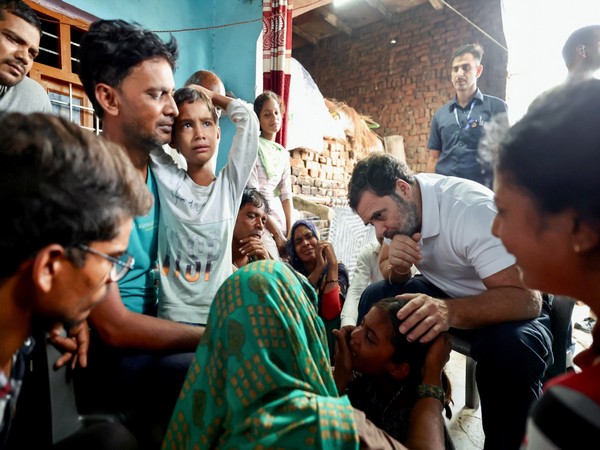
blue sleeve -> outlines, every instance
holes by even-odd
[[[502,113],[506,113],[508,112],[508,108],[507,104],[503,101],[501,99],[495,98],[491,105],[491,109],[493,114],[494,115]]]

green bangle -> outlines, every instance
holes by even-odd
[[[430,397],[439,400],[444,407],[446,405],[445,392],[442,387],[436,385],[422,384],[417,387],[416,396],[417,394],[417,399],[421,399]]]

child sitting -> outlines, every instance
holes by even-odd
[[[160,286],[159,293],[159,317],[182,322],[204,325],[215,293],[222,283],[232,272],[231,242],[242,194],[257,158],[259,125],[251,106],[239,100],[226,97],[198,86],[178,89],[173,96],[179,112],[174,124],[171,146],[183,155],[187,163],[187,172],[178,168],[169,155],[160,150],[151,153],[151,166],[156,176],[161,207],[158,248]],[[211,161],[219,144],[220,130],[215,105],[225,110],[237,127],[227,163],[216,178]]]
[[[368,419],[402,443],[407,442],[411,413],[417,399],[427,396],[438,398],[443,404],[447,417],[452,417],[449,405],[451,401],[451,390],[449,381],[445,373],[441,373],[443,390],[437,386],[426,385],[422,372],[429,345],[416,342],[408,342],[405,335],[399,332],[400,321],[397,317],[397,311],[408,301],[389,298],[380,301],[372,306],[360,325],[356,327],[348,326],[334,332],[337,338],[334,377],[339,392],[348,394],[352,406],[363,411]],[[454,449],[453,444],[446,429],[445,434],[446,449]]]

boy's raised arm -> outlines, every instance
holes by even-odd
[[[215,92],[207,89],[202,86],[194,84],[191,84],[185,87],[192,88],[202,92],[211,100],[214,105],[224,110],[226,109],[229,104],[233,99]]]

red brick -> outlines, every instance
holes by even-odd
[[[389,22],[384,20],[356,29],[351,37],[341,33],[329,38],[320,40],[318,46],[307,46],[294,50],[293,56],[302,63],[314,79],[324,96],[346,102],[360,113],[370,116],[382,126],[376,132],[381,136],[397,134],[404,136],[407,160],[414,171],[418,168],[418,149],[426,147],[432,114],[454,95],[449,78],[449,58],[456,47],[469,42],[480,42],[486,50],[483,63],[486,68],[478,83],[483,92],[505,98],[507,54],[448,8],[438,11],[426,3],[394,16]],[[500,41],[504,40],[501,18],[501,0],[455,0],[452,6]],[[388,42],[391,35],[399,41],[395,46],[382,46],[380,42]],[[340,151],[331,139],[326,145],[334,152]]]

